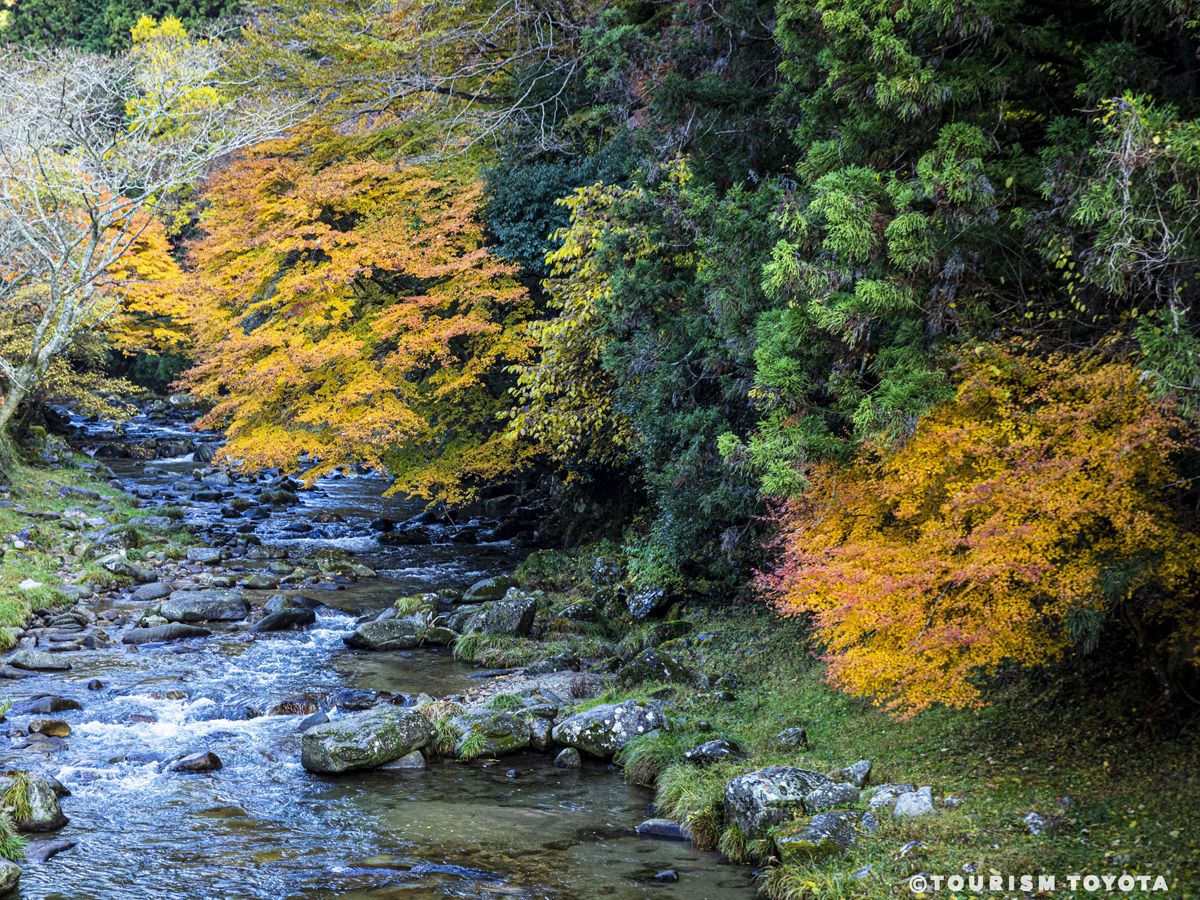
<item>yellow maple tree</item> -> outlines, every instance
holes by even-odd
[[[914,437],[898,452],[869,455],[850,468],[818,467],[809,491],[783,511],[782,563],[760,580],[785,615],[811,615],[829,651],[829,677],[844,689],[906,715],[936,704],[973,708],[985,703],[979,680],[1008,664],[1035,665],[1052,661],[1073,647],[1093,647],[1109,620],[1125,624],[1166,695],[1176,689],[1164,660],[1172,654],[1195,658],[1200,622],[1194,587],[1200,568],[1200,541],[1177,502],[1182,488],[1175,465],[1189,435],[1183,423],[1154,405],[1132,365],[1079,356],[1031,357],[983,346],[964,367],[956,398],[922,420]]]

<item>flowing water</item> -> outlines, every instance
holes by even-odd
[[[71,823],[52,837],[75,839],[80,845],[42,865],[26,864],[19,896],[60,900],[315,898],[494,898],[504,900],[676,897],[691,900],[747,900],[755,895],[749,871],[686,844],[638,838],[632,828],[646,816],[650,792],[623,782],[620,773],[594,761],[575,771],[553,768],[549,756],[533,754],[469,763],[433,760],[426,771],[315,776],[300,767],[299,715],[247,716],[246,707],[264,708],[286,698],[307,697],[335,715],[341,691],[366,690],[439,696],[464,690],[478,673],[442,650],[370,654],[346,649],[342,641],[358,615],[380,609],[398,596],[464,584],[514,566],[521,552],[503,543],[390,548],[377,543],[367,523],[383,515],[400,520],[418,511],[411,503],[380,498],[384,483],[368,476],[325,480],[302,495],[302,506],[254,523],[256,536],[300,556],[326,545],[350,549],[382,577],[319,595],[328,605],[307,630],[261,635],[230,633],[184,644],[144,647],[136,653],[123,646],[69,654],[73,670],[5,685],[13,699],[47,693],[76,699],[83,709],[53,714],[74,729],[63,749],[40,757],[0,747],[0,768],[23,768],[55,776],[72,792],[61,804]],[[149,488],[165,499],[190,493],[195,462],[184,458],[146,463],[118,459],[109,462],[130,488]],[[218,772],[186,775],[164,771],[164,762],[196,750],[213,750],[225,764]],[[183,502],[193,523],[236,531],[246,520],[223,518],[219,505]],[[191,433],[138,418],[123,437],[135,441]],[[283,528],[320,508],[345,518],[299,536]],[[656,872],[677,870],[678,883],[656,882]],[[9,715],[11,725],[23,728],[33,716]],[[87,690],[90,679],[101,679],[104,689]],[[136,615],[142,605],[118,599]]]

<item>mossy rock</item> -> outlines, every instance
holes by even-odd
[[[773,833],[778,859],[786,865],[808,866],[841,856],[854,846],[857,840],[857,834],[849,816],[838,812],[826,812],[815,816],[805,823],[791,823]]]
[[[518,751],[530,746],[531,730],[528,722],[512,714],[496,711],[482,711],[461,714],[453,719],[452,723],[461,733],[455,752],[462,757],[465,748],[475,748],[472,755],[497,756]]]
[[[314,727],[305,732],[301,740],[301,761],[304,769],[323,774],[374,768],[425,747],[434,736],[434,728],[418,710],[393,708],[371,710]]]

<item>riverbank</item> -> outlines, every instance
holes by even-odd
[[[1031,675],[989,693],[990,706],[977,715],[940,709],[901,722],[824,684],[823,665],[804,625],[757,608],[669,607],[644,620],[629,616],[638,601],[621,595],[619,558],[582,554],[534,556],[518,572],[525,586],[548,588],[546,608],[558,614],[585,605],[616,614],[586,633],[564,638],[561,620],[547,613],[546,641],[481,641],[466,644],[464,657],[497,665],[604,644],[626,665],[607,675],[603,703],[654,696],[672,705],[670,729],[631,742],[616,755],[628,779],[655,786],[658,814],[680,826],[702,847],[718,848],[730,858],[759,866],[760,888],[777,900],[908,895],[907,881],[915,876],[961,876],[970,895],[968,876],[1003,879],[991,896],[1038,896],[1037,879],[1056,875],[1055,896],[1086,896],[1084,878],[1112,880],[1116,896],[1137,896],[1116,886],[1121,876],[1146,877],[1162,896],[1195,897],[1200,880],[1200,837],[1194,823],[1200,795],[1200,752],[1190,727],[1160,727],[1147,719],[1132,685],[1113,684],[1106,697],[1096,700],[1094,686],[1104,667]],[[777,800],[739,805],[736,782],[770,767],[807,771],[844,787],[812,797],[807,782],[792,788],[783,770],[746,787],[773,790]],[[846,820],[832,835],[814,835],[806,826],[827,811]],[[1021,875],[1032,876],[1034,889],[1022,889]]]

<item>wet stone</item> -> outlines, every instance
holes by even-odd
[[[56,855],[69,850],[77,846],[77,841],[64,839],[33,841],[26,846],[24,853],[24,859],[28,862],[43,864]]]
[[[223,766],[221,759],[214,753],[210,751],[200,751],[182,757],[170,767],[173,772],[198,773],[220,770]]]

